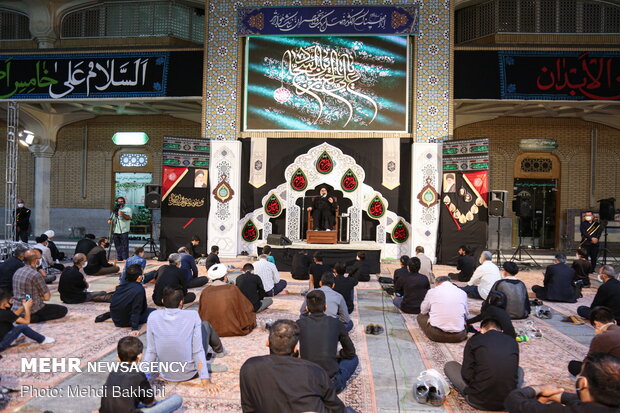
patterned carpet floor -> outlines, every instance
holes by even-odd
[[[32,326],[39,332],[56,338],[56,343],[49,345],[21,344],[6,350],[0,363],[1,384],[13,387],[25,384],[43,388],[60,385],[71,378],[71,373],[20,373],[21,358],[35,357],[78,357],[84,366],[87,362],[98,360],[115,351],[117,341],[128,333],[129,329],[115,328],[110,321],[94,324],[95,316],[107,310],[107,304],[88,303],[79,305],[71,305],[68,316],[64,319]],[[223,338],[224,345],[231,354],[217,361],[229,367],[227,373],[214,373],[214,380],[221,385],[221,392],[209,396],[195,383],[170,383],[156,379],[153,385],[165,388],[166,395],[175,392],[184,397],[184,406],[178,411],[189,412],[240,412],[238,373],[243,362],[250,357],[267,354],[268,350],[265,345],[267,333],[258,327],[248,336]],[[516,329],[531,320],[542,330],[544,336],[521,344],[521,365],[525,371],[525,384],[552,382],[570,389],[572,382],[566,368],[569,360],[584,358],[588,346],[578,342],[554,323],[530,316],[529,320],[515,321]],[[360,366],[346,389],[340,396],[345,403],[361,413],[381,411],[381,406],[377,404],[374,382],[377,372],[372,369],[363,325],[359,324],[360,317],[358,306],[352,316],[355,326],[351,335],[360,359]],[[411,338],[411,351],[419,353],[426,368],[434,368],[443,373],[443,365],[450,360],[462,361],[462,353],[465,343],[447,344],[430,342],[421,332],[413,315],[401,314]],[[272,306],[257,316],[258,325],[268,320],[297,319],[302,299],[298,292],[307,287],[307,282],[292,280],[289,273],[280,273],[288,281],[290,294],[276,297]],[[10,403],[0,407],[7,411],[36,412],[41,402],[17,393],[10,393]],[[584,289],[584,297],[576,304],[545,303],[558,313],[556,316],[575,314],[577,305],[589,305],[595,293],[595,288]],[[443,411],[460,412],[474,412],[455,392],[451,392]],[[88,277],[93,290],[112,290],[117,281],[116,277]],[[529,286],[542,282],[542,271],[529,271],[518,275]],[[71,400],[67,399],[63,412],[90,411],[98,407],[98,399],[83,404],[91,408],[82,410],[71,408]],[[375,280],[357,287],[364,290],[375,290],[380,288]],[[470,300],[470,314],[479,313],[480,300]],[[445,275],[454,268],[436,265],[435,275]],[[382,264],[382,274],[391,274],[397,266],[393,264]],[[590,326],[577,326],[583,334],[592,334]],[[234,265],[243,264],[243,260],[222,260]],[[381,311],[380,305],[360,311]],[[149,267],[154,268],[162,263],[150,260]],[[150,302],[152,285],[147,287],[147,296]],[[52,302],[58,302],[58,295],[54,292]],[[415,377],[418,371],[403,373]],[[198,296],[202,289],[193,289]],[[197,309],[195,303],[188,311]],[[101,383],[106,379],[102,374]]]

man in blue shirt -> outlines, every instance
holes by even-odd
[[[127,259],[122,273],[120,277],[120,284],[126,283],[125,279],[126,273],[127,268],[132,265],[139,265],[144,273],[147,261],[144,257],[145,252],[143,247],[136,247],[134,250],[134,255]],[[154,270],[147,273],[143,274],[143,279],[142,284],[146,284],[152,280],[157,272],[157,270]]]
[[[143,278],[140,266],[135,264],[128,267],[126,273],[125,283],[118,286],[112,297],[110,305],[110,315],[116,327],[132,327],[131,336],[138,336],[140,332],[140,325],[146,323],[149,314],[156,310],[153,308],[148,308],[146,298],[145,290],[141,283]]]
[[[206,276],[198,277],[198,269],[194,257],[190,254],[187,247],[183,246],[178,249],[178,253],[181,254],[181,262],[180,269],[184,272],[186,280],[186,287],[191,288],[200,287],[204,285],[208,282],[208,278]]]

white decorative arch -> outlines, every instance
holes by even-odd
[[[295,203],[299,198],[303,197],[308,189],[312,189],[322,184],[327,184],[342,192],[344,197],[350,200],[352,205],[346,211],[350,217],[350,225],[349,240],[354,241],[361,241],[362,235],[362,217],[373,198],[378,195],[384,204],[386,212],[378,221],[376,242],[381,245],[384,256],[397,257],[400,250],[409,253],[411,236],[411,226],[408,220],[389,210],[389,203],[379,191],[364,183],[365,177],[365,170],[355,162],[354,158],[344,153],[338,148],[325,142],[310,149],[307,153],[297,156],[294,161],[284,170],[284,182],[268,192],[262,199],[260,207],[242,217],[239,223],[239,228],[243,228],[246,222],[251,218],[258,229],[262,229],[262,241],[266,240],[271,231],[271,226],[269,219],[264,210],[264,205],[271,194],[275,194],[280,200],[286,215],[285,235],[293,241],[300,241],[301,219],[301,208]],[[400,221],[404,222],[410,234],[408,242],[400,244],[388,244],[387,241],[393,228]],[[341,182],[343,176],[350,168],[356,176],[358,181],[357,188],[351,192],[342,191]],[[327,174],[318,173],[315,163],[324,152],[328,153],[333,162],[333,169]],[[302,170],[307,180],[306,190],[296,192],[291,185],[291,180],[298,168]],[[256,244],[259,240],[249,243],[243,240],[240,235],[240,252],[256,253]]]

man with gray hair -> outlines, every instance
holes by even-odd
[[[613,313],[617,323],[620,324],[620,280],[618,280],[618,276],[611,265],[603,265],[599,270],[598,280],[603,284],[599,287],[590,307],[584,306],[578,307],[577,312],[583,318],[589,319],[592,308],[593,309],[601,306],[609,308]]]
[[[427,291],[423,301],[420,307],[420,313],[417,318],[420,328],[430,340],[438,342],[460,342],[467,339],[467,333],[465,321],[468,317],[468,301],[467,296],[464,291],[453,284],[448,276],[441,276],[436,278],[435,283],[435,287]]]
[[[254,269],[254,273],[260,277],[262,281],[266,297],[275,296],[281,292],[284,294],[289,294],[285,289],[287,285],[287,281],[281,279],[276,265],[268,261],[268,257],[265,253],[259,256],[259,260],[253,264]]]
[[[24,266],[24,255],[30,249],[27,247],[22,245],[18,245],[14,251],[12,256],[1,264],[0,265],[0,289],[11,292],[12,293],[13,276],[18,269]]]
[[[87,291],[89,285],[86,281],[81,269],[86,265],[86,255],[78,252],[72,259],[74,266],[66,267],[61,274],[58,289],[62,301],[66,304],[77,304],[90,301],[99,302],[110,302],[113,294],[105,291],[99,291],[91,292]]]
[[[577,302],[574,283],[575,273],[573,269],[566,265],[566,255],[562,253],[555,254],[554,264],[548,266],[545,272],[543,286],[535,285],[531,289],[535,293],[537,298],[544,300],[573,303]]]
[[[501,279],[499,268],[492,262],[492,253],[489,251],[483,251],[479,259],[480,265],[476,269],[465,287],[461,287],[465,291],[468,297],[472,298],[485,300],[495,282]]]
[[[157,281],[152,295],[153,301],[157,306],[163,306],[163,292],[166,287],[182,290],[184,296],[183,301],[185,304],[192,303],[196,298],[195,294],[187,291],[187,285],[185,275],[183,271],[180,267],[182,258],[180,253],[171,253],[168,258],[169,265],[165,265],[160,267],[157,272]]]

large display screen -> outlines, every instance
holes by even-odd
[[[334,131],[407,131],[408,119],[408,38],[404,36],[380,36],[358,37],[343,36],[325,37],[302,37],[263,36],[249,38],[246,45],[245,130]]]

